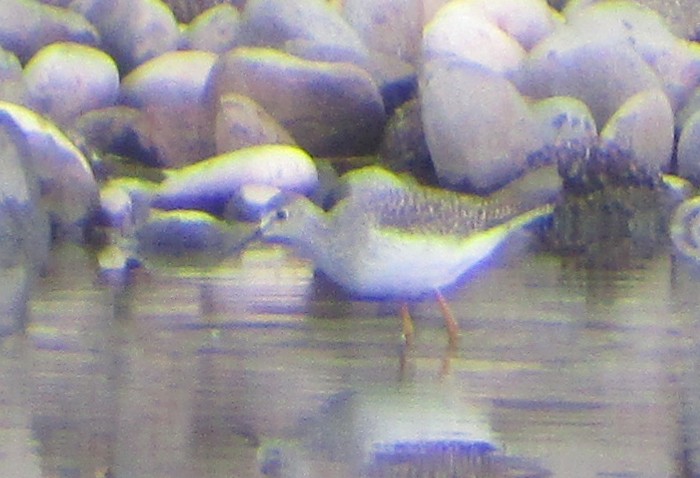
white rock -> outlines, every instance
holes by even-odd
[[[652,89],[637,94],[628,99],[612,117],[602,130],[600,136],[602,148],[610,147],[631,152],[634,165],[644,171],[654,173],[662,171],[668,171],[673,148],[674,136],[674,118],[670,103],[662,90]]]
[[[420,58],[421,39],[423,26],[423,2],[419,0],[345,0],[342,4],[342,15],[348,22],[360,35],[369,48],[390,55],[398,57],[405,61],[415,64]]]
[[[542,140],[537,137],[537,127],[526,101],[509,81],[494,72],[474,64],[467,64],[455,61],[434,61],[425,66],[421,84],[421,105],[425,136],[439,180],[446,185],[474,188],[478,191],[487,191],[503,185],[523,172],[528,154],[542,148]]]
[[[538,101],[532,105],[533,118],[539,126],[538,134],[545,144],[557,147],[573,143],[592,146],[597,140],[597,130],[595,122],[588,106],[577,98],[557,96]]]
[[[458,0],[449,3],[439,11],[430,23],[425,27],[423,39],[423,63],[436,59],[446,59],[453,58],[475,63],[501,74],[505,74],[519,69],[525,58],[526,51],[516,40],[496,25],[485,19],[474,14],[467,1]]]
[[[274,186],[281,189],[307,194],[313,191],[318,182],[318,175],[312,159],[306,152],[297,147],[285,145],[260,145],[241,149],[220,155],[179,169],[165,170],[166,178],[161,184],[152,203],[154,207],[165,209],[198,209],[218,214],[222,213],[226,204],[244,184],[260,184]]]

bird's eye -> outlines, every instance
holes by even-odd
[[[279,209],[281,210],[277,210],[276,215],[277,219],[282,220],[286,220],[289,216],[289,211],[286,209]]]

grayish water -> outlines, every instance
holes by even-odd
[[[401,347],[400,326],[394,305],[347,300],[337,289],[314,278],[310,264],[281,247],[255,245],[219,264],[152,263],[147,271],[139,271],[131,284],[119,288],[98,281],[94,253],[70,245],[55,250],[46,272],[28,293],[26,275],[20,267],[3,270],[2,308],[5,335],[0,344],[0,477],[259,477],[258,453],[283,450],[282,476],[355,476],[368,469],[368,446],[400,440],[453,436],[491,444],[498,449],[486,464],[469,459],[462,476],[625,477],[686,477],[700,474],[700,359],[698,319],[700,292],[697,270],[665,254],[615,270],[586,270],[565,259],[529,254],[501,259],[447,296],[463,329],[459,349],[450,354],[438,306],[432,300],[413,305],[417,335],[414,349]],[[423,476],[406,469],[382,476]]]

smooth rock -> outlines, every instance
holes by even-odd
[[[695,260],[700,260],[700,196],[696,196],[683,202],[676,208],[671,218],[669,226],[669,234],[675,247],[684,255]]]
[[[12,103],[0,102],[0,118],[7,118],[16,124],[23,138],[27,143],[31,164],[39,180],[41,195],[41,202],[48,212],[55,234],[64,235],[80,240],[86,227],[92,219],[98,206],[98,187],[89,164],[80,150],[52,123],[33,111]]]
[[[269,144],[283,144],[294,145],[295,141],[287,130],[283,127],[257,103],[248,97],[236,94],[224,94],[219,100],[215,131],[217,155],[254,145]]]
[[[213,7],[201,13],[188,24],[183,33],[184,39],[184,49],[207,51],[218,53],[223,53],[238,45],[240,34],[240,15],[237,9],[228,3],[224,3]]]
[[[284,201],[284,195],[278,187],[264,184],[251,184],[243,184],[236,192],[226,205],[223,217],[227,220],[250,221],[258,221],[265,215],[271,211],[283,205]]]
[[[542,140],[537,135],[537,125],[524,98],[508,80],[490,70],[473,63],[438,60],[425,65],[421,85],[421,106],[425,136],[438,178],[443,185],[480,192],[488,192],[503,185],[518,176],[524,171],[528,154],[542,148]]]
[[[529,50],[535,45],[548,36],[563,22],[560,16],[553,11],[544,0],[453,0],[437,14],[436,18],[443,15],[457,15],[461,17],[470,17],[484,23],[489,23],[496,26],[520,44],[525,50]]]
[[[661,81],[652,69],[628,43],[615,44],[602,40],[581,41],[577,36],[575,31],[562,29],[545,40],[533,49],[521,72],[517,76],[516,83],[522,93],[537,98],[545,98],[553,96],[570,96],[580,99],[590,108],[598,127],[605,124],[613,113],[630,97],[641,91],[662,87]]]
[[[318,183],[318,175],[314,164],[310,156],[300,148],[286,145],[260,145],[237,150],[227,153],[176,170],[166,170],[166,178],[161,184],[152,202],[152,206],[163,209],[197,209],[221,215],[227,203],[244,184],[264,184],[303,194],[310,194]]]
[[[212,90],[214,101],[226,93],[237,93],[250,97],[258,103],[288,130],[300,146],[317,156],[336,156],[359,155],[374,151],[379,142],[385,121],[384,105],[376,84],[367,72],[352,64],[307,61],[275,50],[263,48],[238,48],[222,56],[212,72]]]
[[[243,13],[242,40],[244,44],[260,46],[268,46],[283,49],[289,40],[308,40],[325,45],[334,45],[353,51],[358,55],[363,56],[366,51],[365,46],[357,33],[328,2],[321,0],[297,0],[293,2],[286,0],[249,0]]]
[[[700,185],[700,111],[697,111],[688,118],[683,125],[677,147],[677,171],[679,175],[690,180],[696,185]]]
[[[79,116],[88,111],[111,106],[115,103],[119,90],[119,76],[117,67],[112,58],[100,50],[92,47],[74,43],[65,43],[61,42],[48,45],[37,52],[26,65],[24,72],[27,95],[26,101],[28,106],[38,112],[47,116],[60,125],[70,125]]]
[[[199,252],[227,254],[240,248],[253,238],[258,227],[257,224],[249,224],[227,223],[205,212],[196,210],[182,210],[166,211],[152,210],[151,214],[145,224],[139,228],[136,234],[139,251],[154,252],[161,254],[181,255]]]
[[[674,118],[670,103],[662,90],[656,89],[639,93],[628,99],[612,117],[602,130],[600,134],[601,148],[605,150],[610,148],[614,151],[630,152],[634,167],[643,172],[654,174],[669,170],[674,141]]]
[[[139,178],[122,177],[109,180],[100,187],[100,208],[96,221],[100,226],[118,229],[122,237],[131,237],[140,226],[144,224],[149,215],[150,203],[157,189],[157,184]]]
[[[669,30],[668,25],[657,12],[633,2],[620,0],[595,4],[567,16],[568,28],[572,29],[579,42],[592,41],[600,42],[604,41],[613,46],[624,44],[630,45],[659,77],[675,111],[683,105],[700,80],[700,47],[696,44],[680,40]]]
[[[232,3],[231,0],[162,0],[172,10],[178,22],[185,24],[190,22],[197,17],[210,9],[215,8],[217,4]]]
[[[215,142],[213,133],[212,116],[205,101],[207,80],[218,56],[214,53],[198,51],[179,51],[164,54],[141,65],[124,78],[121,89],[121,100],[123,104],[139,108],[143,112],[137,122],[136,127],[148,148],[155,152],[157,164],[167,167],[175,167],[195,162],[213,155],[215,151]]]
[[[596,125],[591,112],[587,105],[576,98],[563,96],[557,96],[535,102],[532,106],[533,117],[539,126],[538,136],[543,140],[545,145],[557,148],[575,144],[577,145],[592,146],[597,143],[598,137]]]
[[[47,258],[50,239],[49,221],[46,211],[40,202],[40,184],[32,166],[30,147],[24,133],[10,115],[0,113],[0,161],[2,182],[0,181],[0,251],[0,271],[17,266],[32,268],[41,266]],[[7,285],[3,283],[3,291]]]
[[[161,0],[74,0],[70,7],[85,16],[98,30],[102,39],[101,47],[116,60],[121,72],[127,72],[139,65],[168,51],[176,50],[180,42],[180,31],[172,11]]]
[[[71,10],[55,6],[42,4],[34,0],[3,0],[0,4],[0,46],[16,54],[22,62],[28,61],[39,49],[54,42],[65,41],[80,43],[95,46],[100,42],[100,37],[95,27],[81,15]]]
[[[395,57],[412,64],[417,64],[420,57],[421,42],[423,25],[423,2],[418,0],[343,0],[342,5],[342,15],[358,33],[370,49]]]
[[[154,164],[155,160],[150,152],[146,151],[139,139],[139,134],[135,126],[141,113],[138,109],[124,106],[116,106],[90,111],[82,115],[75,123],[73,128],[77,135],[83,138],[89,148],[106,153],[111,153],[130,157],[146,163]]]
[[[477,64],[500,74],[507,74],[520,68],[526,56],[526,52],[522,45],[515,39],[495,24],[479,16],[475,15],[467,2],[460,0],[456,0],[445,5],[425,28],[423,38],[423,58],[424,64],[436,59],[454,59]]]
[[[0,47],[0,100],[24,105],[26,93],[26,87],[24,83],[24,78],[22,66],[15,54]]]

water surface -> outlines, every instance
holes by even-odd
[[[700,353],[698,346],[699,275],[694,267],[665,253],[621,267],[588,270],[571,260],[531,253],[507,256],[478,271],[468,282],[446,294],[464,333],[458,349],[450,354],[438,304],[428,300],[411,306],[418,330],[414,348],[403,348],[395,304],[355,301],[314,275],[310,263],[279,246],[254,245],[222,262],[209,264],[159,259],[122,286],[100,282],[93,252],[70,245],[57,247],[45,272],[30,289],[27,274],[19,267],[3,270],[2,308],[4,337],[0,345],[0,477],[258,477],[264,451],[283,449],[282,476],[355,476],[368,470],[368,448],[379,442],[450,436],[496,446],[494,461],[465,476],[654,477],[697,477],[700,452]],[[390,476],[409,476],[405,469]]]

